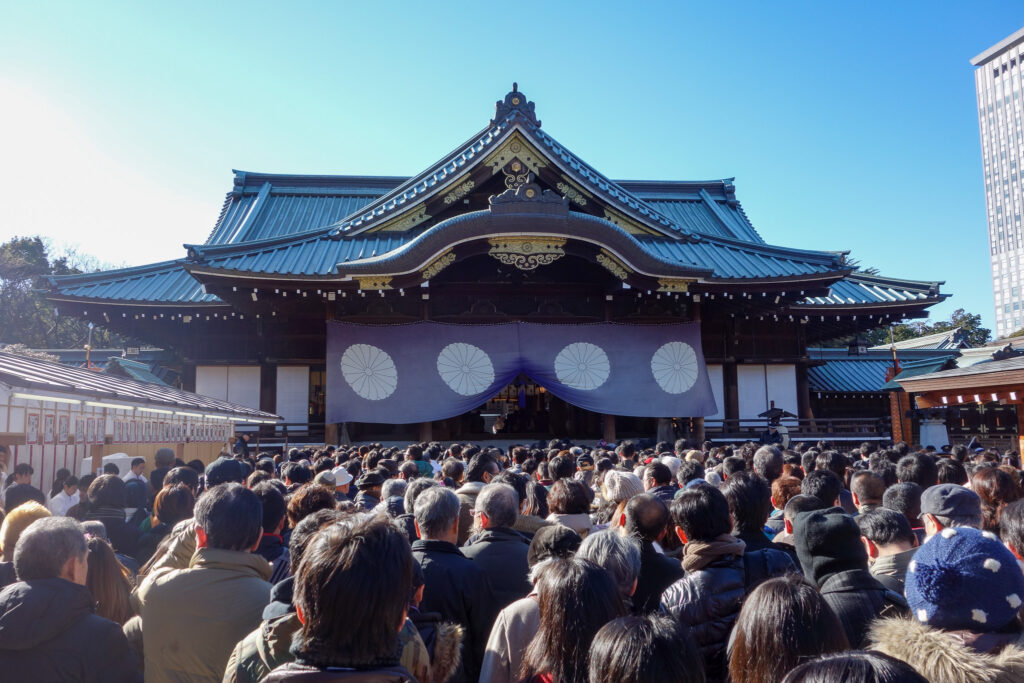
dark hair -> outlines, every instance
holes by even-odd
[[[465,471],[465,464],[461,461],[453,457],[449,457],[442,462],[441,469],[441,473],[443,476],[452,478],[454,481],[458,481],[463,478]]]
[[[293,650],[304,663],[319,667],[371,668],[386,663],[397,664],[398,634],[408,602],[408,588],[412,585],[413,559],[409,543],[404,534],[379,516],[368,519],[352,517],[324,528],[314,535],[301,560],[295,580],[295,605],[302,610],[303,622]]]
[[[107,540],[93,536],[87,541],[88,553],[87,585],[96,603],[95,614],[122,625],[135,614],[130,601],[132,587],[130,573],[119,561]]]
[[[261,470],[256,470],[248,476],[245,483],[248,488],[253,489],[258,485],[262,483],[271,481],[273,478],[271,474]]]
[[[167,487],[179,484],[185,485],[194,492],[198,491],[200,474],[195,470],[189,467],[175,467],[165,474],[162,481],[162,487]]]
[[[897,464],[897,475],[899,483],[913,482],[918,484],[923,490],[937,484],[938,470],[933,457],[923,454],[913,454],[902,457]]]
[[[1017,553],[1024,552],[1024,500],[1018,500],[1004,507],[1000,516],[1000,537],[1003,542],[1012,546]]]
[[[998,468],[992,467],[975,471],[971,478],[971,487],[981,500],[981,508],[983,520],[982,529],[998,533],[999,528],[1001,509],[1007,504],[1020,499],[1020,491],[1010,474]]]
[[[289,539],[288,547],[289,553],[289,570],[292,575],[296,574],[305,549],[318,531],[325,526],[343,519],[346,515],[337,510],[318,510],[300,521],[292,530]]]
[[[676,475],[678,483],[683,486],[696,479],[703,479],[705,476],[705,468],[701,463],[684,459],[681,463]]]
[[[60,493],[65,485],[65,481],[72,476],[71,471],[66,468],[61,468],[56,471],[49,496],[52,497]]]
[[[721,490],[727,501],[736,531],[743,533],[755,533],[762,532],[772,508],[770,487],[766,480],[752,471],[742,471],[728,478],[724,483]]]
[[[214,487],[206,491],[197,502],[194,513],[195,522],[206,534],[208,547],[218,549],[242,551],[249,551],[259,540],[262,528],[262,505],[258,496],[239,483],[226,483]]]
[[[332,490],[315,483],[307,483],[299,487],[291,496],[287,504],[287,513],[289,524],[293,527],[306,516],[321,509],[334,509],[336,501]]]
[[[853,517],[861,530],[861,535],[876,544],[884,546],[902,541],[913,544],[916,538],[906,516],[896,511],[882,507]]]
[[[927,679],[906,663],[878,652],[864,651],[855,651],[844,653],[827,655],[815,660],[799,665],[786,676],[782,683],[847,683],[854,680],[860,683],[928,683]]]
[[[744,458],[740,456],[729,456],[724,459],[722,466],[723,475],[727,478],[738,472],[746,469],[746,462]]]
[[[286,503],[284,495],[273,485],[267,482],[255,485],[251,490],[257,495],[262,505],[262,520],[261,525],[264,533],[275,533],[286,513]]]
[[[527,494],[526,501],[526,505],[523,510],[523,514],[546,518],[550,513],[547,501],[548,496],[548,492],[546,488],[531,478],[528,482],[526,488]]]
[[[815,459],[815,470],[827,470],[833,472],[842,483],[845,479],[846,471],[850,464],[849,460],[845,455],[838,451],[832,450],[826,450],[817,455]]]
[[[290,462],[285,465],[282,469],[282,478],[287,480],[292,484],[304,484],[310,482],[313,477],[312,471],[308,468],[298,463]]]
[[[656,496],[649,494],[640,494],[630,499],[625,506],[625,530],[627,534],[644,541],[653,542],[663,533],[669,521],[669,511],[665,504]]]
[[[120,475],[120,468],[116,464],[112,462],[108,462],[103,465],[102,470],[104,474],[116,476]]]
[[[951,447],[950,451],[950,455],[953,460],[961,464],[967,459],[969,452],[967,446],[962,444],[958,444]],[[950,483],[956,483],[955,481]]]
[[[587,658],[593,638],[606,623],[626,613],[616,583],[608,571],[586,560],[574,558],[551,560],[539,577],[536,586],[540,615],[540,624],[535,636],[525,650],[520,676],[524,678],[541,673],[549,673],[557,683],[585,683],[587,679]]]
[[[179,522],[192,517],[195,500],[192,490],[183,484],[176,484],[160,489],[155,498],[153,508],[153,514],[159,522],[172,527]]]
[[[847,651],[850,646],[841,622],[817,589],[801,577],[791,574],[763,582],[746,597],[734,627],[729,655],[729,671],[731,683],[780,683],[787,673],[801,662],[824,654]]]
[[[496,461],[488,453],[478,453],[471,458],[465,470],[465,477],[468,482],[482,482],[484,474],[489,472],[493,469],[496,470],[500,469]]]
[[[672,474],[670,469],[664,464],[660,462],[652,462],[646,466],[644,474],[648,478],[653,480],[655,484],[660,485],[668,484],[672,482]]]
[[[840,496],[842,489],[842,483],[837,475],[829,469],[816,469],[806,475],[802,483],[801,493],[815,496],[829,506],[833,505]]]
[[[550,512],[554,514],[574,514],[587,513],[589,509],[589,498],[586,492],[586,487],[582,482],[570,479],[559,479],[551,487],[547,501]]]
[[[570,457],[561,455],[557,455],[549,461],[548,467],[549,475],[553,481],[557,481],[561,479],[569,479],[573,477],[576,471],[576,466],[574,460]]]
[[[912,525],[919,523],[921,511],[921,499],[923,491],[919,485],[913,482],[904,482],[888,487],[883,496],[883,506],[904,514]]]
[[[730,533],[731,525],[729,506],[722,492],[709,484],[699,483],[679,493],[673,500],[670,510],[673,521],[686,534],[688,541],[697,540],[711,541],[721,535]]]
[[[937,480],[939,484],[946,483],[956,484],[961,486],[966,485],[968,478],[966,470],[962,463],[949,458],[942,458],[937,465]]]
[[[511,486],[516,492],[520,505],[527,500],[527,483],[529,479],[527,476],[515,473],[509,470],[505,470],[491,480],[491,483],[501,483]]]
[[[705,678],[701,655],[689,627],[683,625],[675,619],[659,615],[649,615],[620,617],[605,624],[594,637],[589,653],[589,683],[650,683],[670,680],[675,683],[705,683]]]
[[[815,496],[806,494],[799,494],[790,498],[787,502],[784,508],[784,518],[792,521],[799,513],[829,508],[831,506]]]
[[[72,486],[78,487],[79,483],[79,479],[72,474],[64,479],[61,483],[61,487],[64,488]]]
[[[126,507],[126,489],[125,482],[113,474],[105,474],[96,478],[89,487],[87,497],[91,507],[113,507],[122,509]]]
[[[850,485],[851,493],[857,497],[859,504],[876,503],[881,503],[886,487],[883,478],[876,473],[866,470],[854,472],[851,478]]]

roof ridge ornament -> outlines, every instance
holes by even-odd
[[[488,200],[491,214],[519,213],[523,212],[540,213],[563,216],[568,216],[569,210],[569,200],[564,197],[535,183],[532,172],[528,177],[528,182],[518,187],[508,189],[500,194],[491,196]]]
[[[536,116],[534,102],[528,100],[518,89],[518,84],[514,81],[512,91],[507,94],[503,100],[498,100],[495,105],[495,116],[490,122],[492,126],[506,118],[522,118],[538,128],[542,127],[541,122]]]

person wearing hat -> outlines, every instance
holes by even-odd
[[[876,621],[870,632],[871,648],[908,663],[929,681],[941,682],[1024,681],[1024,639],[1017,616],[1024,599],[1024,577],[1012,554],[1006,549],[995,534],[968,527],[947,527],[928,540],[915,554],[906,574],[906,595],[912,619],[887,618]]]
[[[377,470],[365,470],[356,482],[358,492],[354,501],[356,505],[363,507],[367,511],[372,511],[376,506],[380,504],[384,479],[383,475]]]
[[[250,453],[248,444],[251,436],[247,433],[240,433],[236,438],[233,448],[233,455],[243,458],[248,458]]]
[[[569,451],[576,456],[576,465],[577,469],[576,478],[589,487],[593,485],[594,469],[594,458],[588,453],[584,453],[582,448],[575,447]],[[572,453],[577,450],[579,453]]]
[[[839,618],[852,648],[860,649],[864,643],[870,623],[881,614],[905,614],[906,603],[900,595],[886,588],[869,573],[868,557],[857,522],[840,507],[799,513],[793,523],[795,547],[804,575],[818,587],[822,596]]]
[[[349,489],[354,478],[345,467],[334,467],[330,472],[334,479],[334,490],[335,498],[337,502],[349,501]]]
[[[312,483],[323,487],[334,493],[336,486],[336,479],[331,471],[322,471],[317,473]]]
[[[974,492],[962,486],[954,484],[940,484],[926,489],[921,498],[921,519],[927,539],[947,528],[968,527],[980,529],[983,521],[980,497]]]

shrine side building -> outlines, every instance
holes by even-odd
[[[807,350],[829,340],[927,314],[927,309],[945,298],[939,283],[902,280],[857,271],[846,252],[796,249],[768,244],[746,215],[731,178],[700,181],[611,180],[563,146],[542,127],[533,103],[514,86],[482,129],[415,177],[288,175],[237,171],[213,230],[203,244],[187,245],[181,257],[138,267],[49,279],[50,299],[61,311],[176,352],[183,388],[282,416],[294,434],[303,430],[326,439],[475,438],[494,431],[496,420],[507,433],[591,437],[655,433],[655,418],[675,419],[676,434],[733,436],[772,404],[807,422],[815,417],[808,372],[826,362]],[[413,424],[400,413],[375,423],[326,423],[332,392],[326,332],[330,322],[393,325],[420,321],[464,325],[512,323],[571,324],[612,323],[635,326],[638,335],[656,325],[699,323],[699,345],[714,400],[714,413],[668,416],[653,393],[648,419],[595,413],[552,395],[551,388],[523,373],[467,414]]]

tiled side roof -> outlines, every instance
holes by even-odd
[[[886,278],[879,276],[869,276],[862,273],[855,273],[832,285],[829,296],[819,297],[809,297],[803,301],[803,305],[810,306],[832,305],[841,306],[847,305],[886,304],[906,302],[911,303],[943,298],[948,295],[939,294],[939,282],[919,282]]]
[[[847,393],[867,393],[880,392],[885,382],[886,372],[891,365],[891,360],[883,358],[851,359],[829,360],[825,365],[808,367],[808,378],[810,390],[814,392]]]
[[[218,297],[204,293],[201,285],[182,268],[183,261],[177,260],[139,267],[122,269],[84,275],[54,276],[49,279],[53,288],[53,296],[89,299],[135,301],[154,304],[178,304],[189,305],[222,303]]]

